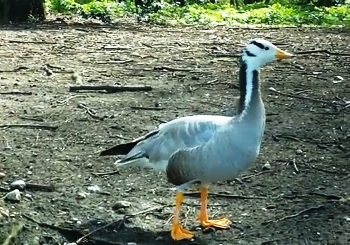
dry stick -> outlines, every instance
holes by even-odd
[[[295,52],[295,54],[305,54],[320,53],[326,53],[332,55],[346,56],[350,56],[350,53],[343,53],[335,52],[324,49],[321,49],[317,50],[303,51]]]
[[[114,175],[119,174],[119,170],[114,170],[116,171],[104,172],[93,172],[92,174],[95,176],[101,176]]]
[[[163,70],[173,72],[178,71],[182,71],[187,72],[191,71],[191,69],[181,68],[175,68],[167,66],[161,66],[159,67],[154,67],[153,70]]]
[[[52,184],[47,185],[49,184],[40,184],[28,182],[28,184],[26,181],[25,185],[25,189],[29,190],[30,189],[35,190],[39,190],[43,191],[52,192],[56,189],[55,188]]]
[[[18,237],[19,232],[23,229],[24,225],[23,223],[20,223],[12,227],[11,232],[2,244],[3,245],[7,245],[11,244],[11,240],[15,238],[17,235]]]
[[[120,226],[128,219],[129,219],[138,215],[148,213],[152,211],[157,210],[164,208],[164,206],[155,206],[157,207],[153,207],[137,212],[136,212],[132,214],[128,214],[124,215],[123,219],[121,220],[115,221],[107,224],[92,231],[80,238],[74,243],[78,244],[82,242],[82,241],[98,231],[107,227],[115,224],[118,222],[120,222]]]
[[[30,68],[22,66],[21,66],[19,67],[18,67],[12,70],[0,70],[0,73],[11,72],[16,72],[22,70],[26,70]]]
[[[274,221],[272,220],[267,221],[265,224],[275,223],[283,221],[288,219],[295,218],[308,212],[318,210],[325,207],[324,205],[320,205],[315,207],[310,207],[306,209],[300,211],[300,212],[290,215],[288,215]]]
[[[14,43],[25,44],[56,44],[55,42],[39,41],[29,41],[13,40],[6,40],[10,43]]]
[[[0,92],[1,95],[32,95],[32,92],[30,91],[8,91],[4,92]]]
[[[250,196],[234,195],[230,194],[214,193],[209,193],[209,195],[213,196],[229,198],[240,199],[246,199],[244,200],[251,199],[266,199],[266,197],[256,196]],[[184,195],[189,196],[195,196],[197,197],[200,193],[201,192],[185,192]]]
[[[272,170],[267,170],[263,171],[253,174],[241,177],[241,178],[238,179],[243,180],[244,180],[258,176],[263,174],[272,172]]]
[[[0,128],[25,128],[38,129],[49,130],[54,131],[58,129],[58,126],[42,125],[37,125],[21,124],[7,124],[3,125],[0,125]]]
[[[105,118],[97,115],[96,114],[92,109],[81,103],[79,103],[77,107],[80,108],[85,109],[87,114],[91,116],[92,118],[102,120]]]
[[[98,64],[125,64],[130,63],[135,61],[133,60],[129,59],[131,60],[119,60],[121,61],[114,60],[99,62],[96,63]]]
[[[294,158],[292,162],[293,162],[293,167],[296,173],[299,173],[300,171],[297,166],[296,161]]]
[[[289,94],[278,91],[274,89],[270,89],[269,91],[276,93],[280,95],[281,95],[293,98],[308,100],[310,101],[322,103],[333,105],[335,104],[345,106],[346,104],[335,103],[333,102],[317,99],[315,99],[307,97],[297,95]]]
[[[107,85],[105,86],[73,86],[69,87],[69,92],[89,91],[101,91],[99,90],[105,91],[108,93],[126,92],[127,91],[131,92],[140,91],[151,91],[153,87],[149,86],[113,86]]]
[[[164,110],[164,108],[160,107],[151,107],[135,106],[130,106],[131,109],[142,110],[158,110],[156,111]]]

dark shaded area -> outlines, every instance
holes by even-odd
[[[46,19],[46,16],[44,4],[44,0],[0,0],[0,23],[6,23],[13,22],[11,23],[27,22],[31,15],[35,19],[42,21]]]

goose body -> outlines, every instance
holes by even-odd
[[[194,235],[180,226],[178,218],[180,206],[183,200],[183,190],[193,182],[201,182],[201,210],[199,219],[202,226],[212,226],[220,228],[227,228],[230,222],[226,219],[214,220],[209,220],[206,212],[208,189],[208,185],[213,182],[229,180],[234,178],[247,169],[253,164],[259,154],[261,142],[265,126],[265,108],[260,94],[259,79],[259,68],[274,60],[290,57],[290,54],[279,49],[268,41],[261,39],[253,39],[247,45],[242,55],[239,75],[240,91],[238,114],[233,117],[208,115],[201,115],[182,117],[161,125],[155,130],[129,143],[121,144],[101,152],[101,156],[110,155],[125,155],[122,159],[116,161],[117,166],[129,165],[145,167],[150,167],[154,169],[164,171],[169,182],[177,186],[176,205],[171,234],[174,240],[189,239]]]

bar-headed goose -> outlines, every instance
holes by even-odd
[[[232,117],[209,115],[201,115],[182,117],[160,125],[158,129],[128,143],[118,145],[101,152],[100,156],[113,155],[126,155],[121,159],[116,161],[116,166],[135,166],[148,167],[165,172],[169,182],[177,186],[176,203],[175,211],[171,229],[171,236],[175,240],[189,239],[193,237],[193,233],[185,229],[180,225],[179,218],[180,207],[184,197],[184,189],[194,182],[200,182],[201,204],[199,219],[201,226],[206,227],[211,226],[221,228],[227,228],[231,222],[226,218],[215,220],[209,219],[207,213],[207,205],[208,187],[210,183],[234,179],[253,164],[258,155],[265,126],[265,111],[260,92],[259,82],[259,72],[260,68],[270,62],[290,57],[293,55],[281,50],[271,43],[262,39],[253,39],[247,43],[242,55],[239,74],[240,96],[238,108],[238,114]]]

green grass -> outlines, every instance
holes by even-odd
[[[231,7],[228,2],[222,2],[215,4],[210,3],[198,4],[189,4],[183,7],[178,6],[167,2],[162,2],[160,6],[160,10],[152,12],[152,7],[148,10],[147,19],[153,23],[171,25],[196,24],[226,24],[230,25],[249,24],[288,25],[325,25],[323,26],[335,25],[350,26],[350,3],[347,4],[328,8],[324,7],[317,7],[310,5],[303,6],[292,4],[294,0],[282,0],[270,5],[265,5],[260,3],[243,6],[238,9]],[[103,15],[111,17],[110,18],[128,15],[135,13],[135,7],[132,1],[128,0],[124,2],[120,3],[116,1],[106,0],[50,0],[48,5],[51,10],[62,13],[72,12],[84,15],[88,17],[93,17],[97,15]]]

